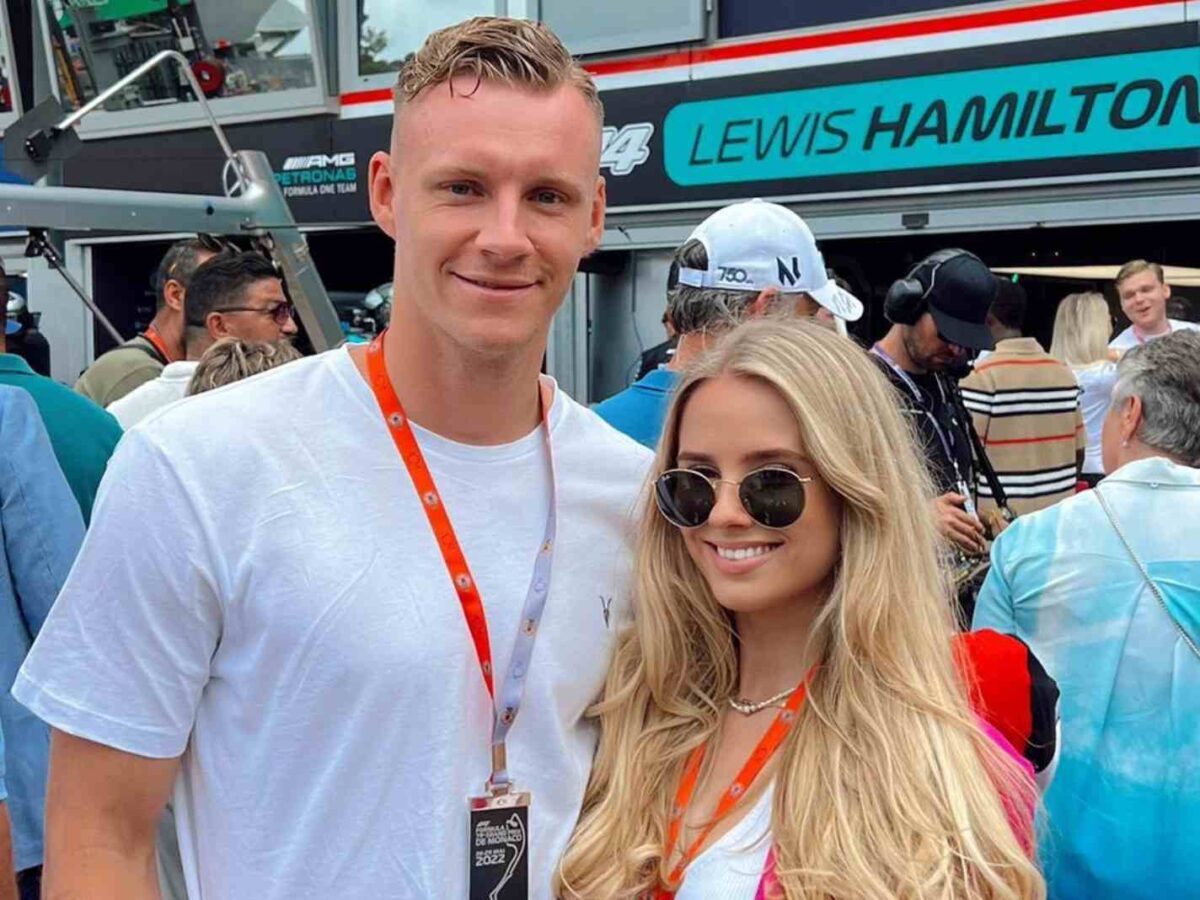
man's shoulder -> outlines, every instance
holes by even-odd
[[[125,394],[114,397],[108,396],[124,381],[134,377],[135,387],[156,377],[163,370],[163,364],[134,339],[108,351],[96,359],[82,374],[75,385],[76,390],[103,407]]]
[[[35,374],[29,381],[28,388],[38,403],[49,429],[60,419],[68,421],[73,429],[82,429],[110,435],[114,444],[121,434],[121,428],[115,417],[87,396],[81,394],[49,378]]]
[[[240,448],[260,443],[259,436],[265,438],[264,443],[281,446],[295,436],[303,436],[327,423],[332,428],[347,404],[333,400],[330,391],[340,380],[337,355],[345,351],[336,350],[299,360],[247,379],[170,404],[147,415],[133,429],[154,444],[171,451],[170,455],[186,455],[206,447],[224,447],[232,454]],[[202,434],[206,440],[196,440]]]
[[[1172,331],[1185,330],[1200,330],[1200,323],[1193,322],[1185,320],[1177,320],[1171,319],[1169,321]]]
[[[1123,330],[1110,341],[1109,348],[1112,349],[1127,350],[1137,345],[1136,338],[1132,324]]]
[[[589,409],[565,394],[560,394],[566,405],[564,418],[572,443],[583,451],[595,455],[598,460],[606,460],[617,467],[635,471],[640,479],[653,455],[650,450],[617,428],[611,421],[601,414],[599,408]]]

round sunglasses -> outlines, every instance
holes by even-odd
[[[679,468],[667,470],[655,480],[655,498],[659,511],[672,524],[681,528],[696,528],[706,523],[716,505],[718,486],[722,484],[735,485],[743,509],[757,524],[772,530],[786,529],[800,519],[805,507],[805,485],[813,480],[785,468],[769,466],[752,471],[738,481],[715,478],[697,470]]]

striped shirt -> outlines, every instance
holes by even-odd
[[[1069,367],[1048,355],[1032,337],[999,341],[994,352],[961,383],[963,399],[1014,512],[1019,515],[1044,508],[1074,493],[1078,475],[1076,453],[1086,448],[1087,438],[1080,409],[1078,383]],[[979,510],[995,507],[990,486],[981,473],[978,480]]]

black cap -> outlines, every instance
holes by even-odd
[[[960,250],[947,259],[948,251],[944,251],[928,259],[918,267],[916,277],[928,287],[927,301],[940,335],[949,342],[972,350],[993,350],[995,344],[993,336],[986,324],[987,315],[998,289],[998,280],[984,263],[972,254]],[[938,256],[946,259],[936,266]]]

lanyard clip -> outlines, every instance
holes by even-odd
[[[511,783],[507,771],[507,756],[505,743],[500,742],[492,745],[492,771],[486,786],[489,796],[502,796],[508,794],[511,789]]]

